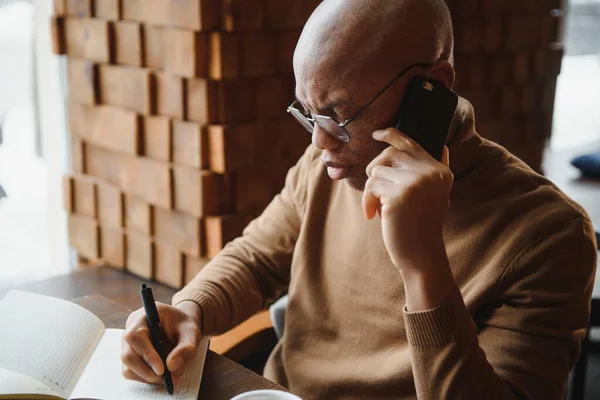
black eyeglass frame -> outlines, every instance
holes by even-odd
[[[312,117],[307,116],[295,106],[300,101],[296,100],[287,108],[287,112],[291,114],[311,135],[314,131],[315,122],[322,127],[328,134],[341,141],[347,143],[350,139],[350,135],[345,127],[352,122],[362,114],[366,110],[384,93],[399,79],[407,73],[410,69],[417,67],[430,67],[432,63],[424,63],[418,62],[410,65],[401,72],[388,84],[384,88],[378,92],[376,96],[356,113],[351,117],[339,123],[328,116],[320,115],[312,115]],[[331,132],[334,128],[337,132]]]

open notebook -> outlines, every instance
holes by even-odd
[[[208,338],[204,338],[199,345],[197,355],[178,384],[172,397],[167,393],[163,385],[144,384],[127,380],[121,376],[121,337],[124,331],[119,329],[106,329],[100,319],[84,308],[65,300],[13,290],[0,301],[0,399],[78,399],[82,398],[101,399],[139,399],[150,400],[171,399],[184,400],[197,398],[205,359],[208,348]]]

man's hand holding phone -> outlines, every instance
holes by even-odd
[[[379,210],[382,223],[382,231],[384,242],[393,263],[401,272],[405,282],[407,306],[410,311],[428,309],[432,308],[442,303],[455,287],[445,250],[442,232],[445,219],[449,209],[449,197],[453,182],[453,176],[449,168],[449,159],[448,148],[444,146],[442,161],[438,162],[417,143],[393,127],[373,133],[373,139],[388,143],[389,147],[370,163],[366,170],[368,178],[363,195],[363,208],[366,218],[373,219]]]

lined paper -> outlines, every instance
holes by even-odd
[[[85,309],[67,301],[20,291],[11,290],[0,303],[0,368],[22,373],[37,380],[64,397],[68,397],[91,356],[104,331],[104,327],[100,319]]]
[[[120,359],[121,347],[121,338],[124,331],[117,329],[107,329],[81,377],[72,395],[73,398],[101,398],[118,400],[122,399],[133,400],[167,400],[171,399],[182,400],[193,400],[197,399],[205,359],[208,348],[208,338],[204,338],[199,345],[195,359],[190,362],[184,375],[176,386],[172,397],[164,388],[164,384],[158,385],[145,384],[125,379],[122,375],[122,364]]]

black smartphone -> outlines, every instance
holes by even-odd
[[[443,151],[454,117],[458,103],[458,95],[453,91],[446,88],[439,82],[421,77],[415,77],[409,84],[407,91],[401,106],[396,128],[408,136],[424,148],[431,156],[440,162]]]

